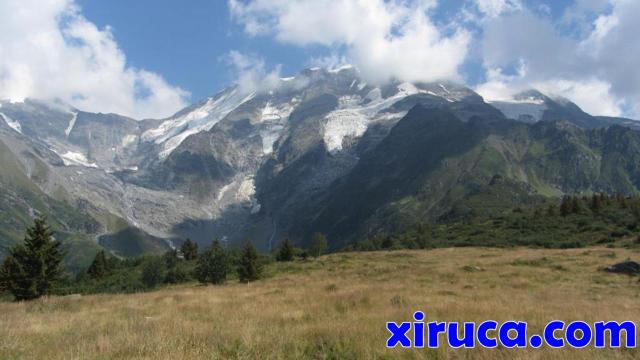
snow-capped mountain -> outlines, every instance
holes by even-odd
[[[479,118],[497,121],[512,119],[528,123],[544,120],[566,120],[587,128],[617,123],[635,126],[631,121],[589,116],[572,103],[555,99],[533,91],[520,94],[509,101],[487,103],[471,89],[448,82],[417,84],[394,82],[380,86],[365,83],[352,66],[333,70],[308,69],[293,77],[283,78],[271,90],[255,91],[233,86],[166,119],[138,121],[113,114],[92,114],[61,104],[28,100],[23,103],[0,102],[0,142],[7,145],[20,170],[34,187],[56,201],[62,201],[95,220],[97,226],[87,233],[115,252],[125,253],[132,236],[147,247],[170,246],[173,241],[189,237],[206,244],[216,237],[235,241],[250,237],[265,250],[280,237],[301,227],[288,221],[311,222],[321,213],[324,198],[358,169],[370,153],[384,143],[403,118],[417,106],[427,109],[445,109],[462,122],[475,122]]]

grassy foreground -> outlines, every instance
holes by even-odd
[[[191,285],[182,285],[154,292],[137,294],[52,297],[26,303],[0,303],[0,359],[25,358],[71,359],[99,358],[174,359],[389,359],[394,358],[419,359],[639,359],[640,350],[585,349],[575,350],[528,349],[524,350],[492,349],[451,350],[445,347],[435,350],[386,349],[386,321],[409,321],[414,310],[424,310],[428,321],[450,321],[519,320],[528,321],[530,330],[540,332],[547,321],[558,319],[566,321],[631,320],[640,323],[640,284],[637,279],[601,272],[601,268],[630,257],[638,260],[639,250],[595,248],[563,250],[452,248],[448,249],[336,254],[309,261],[274,265],[268,269],[270,278],[249,285],[232,283],[219,287]]]

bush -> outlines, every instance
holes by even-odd
[[[315,233],[312,238],[312,243],[311,252],[312,256],[317,257],[321,256],[326,251],[327,245],[327,240],[325,235],[321,233]]]
[[[214,241],[212,245],[198,260],[198,264],[196,270],[196,278],[202,283],[206,283],[221,284],[225,282],[230,268],[229,258],[225,250],[220,245],[219,241]]]
[[[187,282],[189,279],[188,273],[181,268],[182,267],[177,267],[177,266],[173,268],[168,270],[164,280],[165,283],[170,284],[175,284]]]
[[[165,278],[165,263],[163,259],[159,257],[154,257],[145,262],[142,268],[142,283],[148,288],[154,288],[161,284]]]

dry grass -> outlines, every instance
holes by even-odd
[[[425,310],[428,321],[527,320],[532,331],[540,331],[547,321],[561,319],[566,321],[629,320],[640,322],[640,283],[627,277],[600,272],[600,268],[629,257],[638,258],[640,254],[629,250],[608,249],[554,250],[461,248],[426,251],[410,251],[338,254],[303,263],[281,264],[270,270],[278,274],[270,279],[247,285],[233,283],[220,287],[180,286],[146,294],[54,297],[27,303],[0,303],[0,358],[81,359],[91,358],[182,359],[302,359],[376,359],[395,358],[418,359],[555,359],[574,358],[611,359],[640,359],[640,350],[567,350],[448,349],[426,350],[385,349],[385,321],[408,321],[415,310]]]

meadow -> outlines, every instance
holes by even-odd
[[[177,285],[146,293],[52,296],[29,302],[0,302],[0,359],[7,359],[396,359],[639,359],[640,349],[504,349],[386,349],[386,321],[409,321],[414,310],[424,310],[427,321],[527,320],[531,331],[541,331],[546,322],[558,319],[566,321],[630,320],[640,323],[640,284],[637,278],[603,272],[602,268],[628,258],[640,259],[640,250],[597,247],[580,249],[478,248],[456,248],[340,253],[294,262],[269,264],[265,279],[247,285],[233,281],[221,286],[203,286],[192,283]]]

